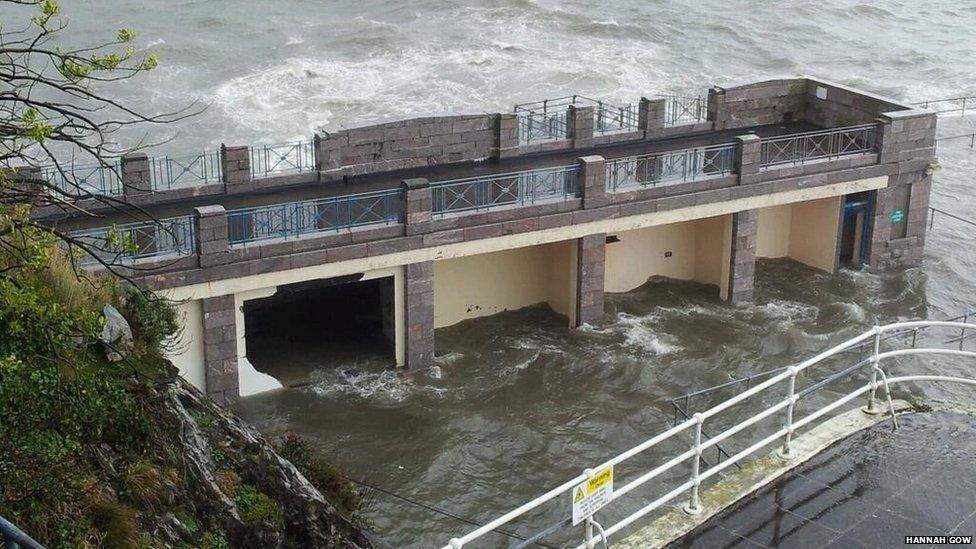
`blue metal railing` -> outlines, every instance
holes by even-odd
[[[130,262],[141,259],[171,256],[187,256],[196,253],[195,231],[193,216],[172,217],[154,222],[144,222],[118,225],[96,229],[71,232],[69,236],[87,246],[92,251],[81,260],[82,265],[96,262],[94,255],[107,263],[114,264]]]
[[[476,177],[431,183],[433,216],[442,216],[448,214],[488,210],[503,207],[519,206],[570,199],[580,196],[579,165],[571,165]]]
[[[278,145],[256,146],[250,148],[250,165],[252,179],[259,179],[287,173],[297,173],[315,170],[315,158],[314,143],[311,139],[298,142]]]
[[[76,195],[80,192],[86,192],[95,195],[118,195],[122,193],[122,185],[120,180],[121,166],[119,160],[109,162],[108,165],[89,165],[77,166],[69,164],[54,166],[48,166],[41,169],[42,177],[54,186],[69,195]]]
[[[0,545],[6,549],[16,549],[20,548],[33,549],[45,549],[41,544],[29,536],[10,522],[0,516]]]
[[[150,157],[151,181],[153,191],[160,191],[219,182],[222,180],[222,170],[219,152],[215,151],[210,151],[193,155]]]
[[[763,138],[761,145],[761,167],[765,168],[773,166],[789,164],[803,164],[810,161],[822,160],[857,154],[872,152],[876,150],[877,136],[877,124],[865,124],[833,129],[793,134],[779,137]]]
[[[274,239],[287,239],[320,232],[347,230],[362,226],[400,223],[402,215],[402,191],[397,189],[366,193],[231,210],[227,211],[229,243],[233,245],[245,245],[252,242]]]
[[[734,171],[736,145],[734,143],[707,147],[695,148],[607,160],[606,165],[606,189],[611,192],[653,186],[675,184],[728,175]]]
[[[635,104],[630,104],[622,106],[617,106],[598,101],[594,111],[594,132],[597,134],[604,134],[621,132],[636,131],[639,126],[639,106]]]
[[[699,95],[695,95],[674,93],[658,93],[652,97],[665,100],[665,125],[672,126],[702,122],[707,119],[707,98]]]

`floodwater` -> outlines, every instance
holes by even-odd
[[[976,50],[976,4],[954,0],[806,0],[778,3],[743,0],[702,1],[490,0],[471,2],[381,0],[314,2],[307,0],[212,2],[189,0],[150,3],[133,0],[64,0],[69,40],[83,40],[123,25],[139,32],[138,51],[159,54],[160,69],[109,91],[149,112],[172,110],[193,100],[209,106],[202,115],[157,132],[177,139],[152,152],[182,153],[229,144],[285,142],[309,136],[316,127],[350,127],[365,122],[438,113],[509,110],[513,103],[575,93],[621,101],[659,90],[684,90],[800,73],[811,74],[911,101],[976,93],[971,53]],[[654,281],[628,294],[609,296],[607,326],[571,331],[560,317],[544,309],[529,309],[466,322],[437,332],[437,366],[425,371],[390,372],[378,354],[351,357],[318,345],[281,344],[271,355],[308,379],[303,386],[243,400],[239,413],[268,434],[295,429],[356,478],[476,521],[486,521],[668,426],[673,413],[667,399],[735,377],[789,364],[877,323],[920,317],[940,318],[976,309],[974,228],[942,219],[930,234],[924,267],[886,272],[844,271],[830,277],[782,260],[760,264],[756,305],[734,307],[718,302],[708,290],[695,284]],[[394,546],[432,546],[471,529],[470,525],[376,492],[365,514]],[[943,170],[935,176],[932,205],[976,219],[976,153],[965,139],[939,143]],[[523,535],[566,515],[568,504],[511,527]],[[941,119],[940,135],[976,132],[976,117]],[[962,369],[961,363],[920,361],[898,363],[925,371]],[[940,397],[971,398],[959,388],[912,387],[912,391]],[[15,8],[4,7],[1,19],[6,22]],[[497,536],[488,545],[510,541]]]

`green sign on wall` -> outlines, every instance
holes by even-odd
[[[891,216],[891,220],[892,224],[896,224],[902,222],[905,217],[905,211],[902,209],[897,209],[892,212]]]

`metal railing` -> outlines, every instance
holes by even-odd
[[[637,104],[617,105],[580,95],[573,95],[528,103],[517,104],[514,109],[518,119],[518,135],[520,145],[549,140],[566,139],[568,126],[567,119],[568,107],[572,105],[593,106],[594,134],[608,134],[638,130],[639,108]]]
[[[299,142],[276,145],[268,145],[251,147],[249,152],[250,156],[251,179],[259,179],[289,173],[297,173],[316,170],[315,159],[314,140],[305,140]]]
[[[707,120],[707,98],[699,95],[695,95],[674,93],[660,93],[653,96],[657,99],[663,99],[666,101],[665,116],[665,125],[672,126],[702,122]]]
[[[382,224],[389,225],[400,223],[402,214],[402,192],[399,188],[365,193],[231,210],[227,210],[228,238],[230,245],[245,245],[252,242],[274,239],[287,239],[320,232],[337,232],[365,226]]]
[[[20,548],[31,549],[45,549],[42,545],[22,531],[15,525],[0,516],[0,547],[8,549],[16,549]]]
[[[876,149],[877,124],[866,124],[841,128],[793,134],[779,137],[763,138],[761,144],[761,168],[789,164],[802,164],[812,161],[827,160],[850,155],[872,152]]]
[[[608,191],[613,192],[635,188],[679,183],[729,175],[734,171],[736,143],[719,145],[614,159],[606,161],[606,187]]]
[[[222,168],[219,151],[210,151],[193,155],[153,157],[149,159],[151,184],[154,191],[161,191],[219,182],[222,180]]]
[[[68,164],[57,166],[46,166],[41,169],[41,175],[52,185],[70,195],[76,195],[80,192],[96,195],[121,195],[123,187],[120,180],[121,170],[120,161],[116,160],[107,165],[102,164],[78,166]]]
[[[594,478],[596,472],[627,463],[638,467],[635,477],[609,493],[606,505],[611,506],[629,493],[681,466],[687,466],[688,477],[658,480],[661,490],[666,492],[652,500],[644,494],[637,498],[640,507],[605,528],[597,522],[594,513],[583,520],[583,539],[576,549],[590,548],[608,544],[609,538],[653,512],[683,496],[687,498],[685,511],[692,514],[701,512],[700,490],[702,485],[728,468],[773,445],[780,445],[778,455],[787,460],[793,458],[792,439],[797,432],[862,396],[866,396],[865,412],[873,413],[888,412],[897,426],[891,391],[891,385],[924,381],[951,382],[976,386],[976,379],[944,375],[910,375],[891,377],[880,365],[891,358],[920,355],[934,355],[976,358],[976,352],[953,349],[929,348],[911,348],[882,351],[881,344],[887,334],[934,328],[957,330],[976,330],[976,324],[944,321],[911,321],[879,326],[786,369],[734,397],[700,412],[657,435],[594,467],[585,469],[582,473],[532,500],[464,535],[450,540],[442,549],[458,549],[560,497],[568,505],[575,487]],[[798,376],[811,367],[867,342],[872,350],[868,360],[869,379],[857,389],[807,411],[806,415],[799,417],[801,400],[811,392],[797,388]],[[703,438],[703,428],[723,412],[746,402],[758,403],[762,410],[734,423],[707,440]],[[653,469],[640,460],[650,449],[662,447],[666,443],[680,443],[680,434],[691,434],[692,444]],[[741,441],[739,450],[720,463],[701,469],[703,452],[734,438]],[[831,375],[831,381],[856,375],[865,366],[858,364]],[[764,421],[779,418],[782,423],[770,434],[758,430],[757,425]],[[884,410],[878,400],[878,389],[883,391]],[[782,389],[783,393],[771,393],[773,388]],[[555,531],[550,527],[544,533],[550,535]],[[541,536],[532,536],[528,540],[537,541]]]
[[[936,142],[960,139],[970,139],[970,148],[976,148],[976,133],[970,133],[968,134],[963,134],[950,136],[940,137],[936,137]]]
[[[952,213],[936,208],[930,206],[928,209],[929,211],[929,227],[930,229],[934,227],[935,218],[937,214],[943,215],[952,219],[956,220],[974,227],[976,227],[976,221],[964,218]]]
[[[83,265],[96,262],[95,256],[109,264],[129,263],[140,259],[153,258],[188,256],[196,253],[195,231],[193,216],[182,216],[150,222],[124,224],[96,229],[70,232],[69,236],[89,248],[90,252],[80,260]]]
[[[639,106],[635,104],[630,104],[622,106],[615,106],[598,100],[594,110],[594,132],[597,134],[606,134],[635,131],[639,129]]]
[[[579,165],[572,165],[460,179],[431,183],[433,215],[437,216],[474,211],[483,211],[503,207],[521,206],[569,199],[579,197],[580,193],[579,173],[581,169]]]
[[[966,96],[964,97],[943,98],[914,103],[912,105],[928,109],[932,106],[936,106],[936,114],[942,114],[959,113],[961,117],[966,115],[967,109],[971,111],[976,103],[976,96]]]

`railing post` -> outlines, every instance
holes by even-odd
[[[603,156],[594,155],[578,158],[580,168],[579,175],[579,186],[584,209],[599,207],[606,205],[609,200],[606,189],[606,162]]]
[[[642,131],[649,132],[660,129],[666,126],[666,99],[659,99],[651,100],[641,96],[639,103],[638,110],[638,129]]]
[[[195,234],[199,266],[204,267],[227,264],[230,260],[228,233],[228,222],[227,213],[223,206],[218,205],[196,207],[194,211]]]
[[[761,164],[761,158],[762,142],[760,137],[754,134],[747,134],[736,137],[737,144],[736,149],[735,165],[739,176],[739,185],[752,183],[758,180]]]
[[[573,140],[573,144],[574,148],[587,147],[592,145],[592,139],[594,135],[594,108],[589,106],[585,107],[578,107],[574,105],[570,105],[567,109],[566,132],[566,138]]]
[[[406,236],[419,235],[429,233],[432,227],[432,191],[428,180],[424,178],[414,178],[401,181],[403,206],[403,219]]]
[[[794,409],[796,400],[795,385],[796,378],[799,371],[795,365],[788,368],[790,375],[788,383],[788,400],[786,424],[786,431],[784,443],[778,454],[781,458],[789,460],[794,457],[791,447],[791,441],[794,433],[793,424]]]
[[[879,363],[880,342],[882,329],[875,325],[874,330],[875,333],[873,347],[873,353],[871,358],[872,370],[870,381],[871,387],[869,393],[868,401],[866,407],[862,409],[865,413],[872,414],[880,413],[876,406],[876,388]]]
[[[234,184],[248,182],[252,179],[252,171],[250,149],[248,146],[235,146],[229,147],[221,143],[220,150],[220,160],[223,182],[229,184]]]
[[[703,417],[701,413],[696,413],[693,417],[696,422],[696,427],[694,443],[694,449],[695,453],[692,468],[691,478],[692,484],[690,498],[688,504],[683,508],[686,513],[693,515],[699,514],[702,510],[699,493],[700,483],[700,465],[702,453],[701,445]]]
[[[128,197],[148,194],[153,192],[151,178],[150,159],[144,153],[136,153],[123,156],[121,160],[121,179],[123,196]]]

